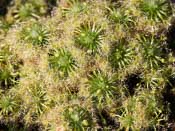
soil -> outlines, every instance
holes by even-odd
[[[12,0],[0,0],[0,16],[5,16],[8,10],[9,9],[7,9],[10,4]]]

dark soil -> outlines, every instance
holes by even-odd
[[[175,76],[171,76],[169,79],[169,83],[167,83],[167,85],[165,89],[164,89],[162,93],[163,97],[164,104],[167,106],[168,104],[169,106],[170,113],[168,115],[168,125],[166,130],[169,131],[174,131],[175,129],[175,94],[172,89],[175,87]]]
[[[173,3],[175,3],[175,0],[169,0]]]
[[[52,14],[52,12],[55,6],[56,8],[57,4],[57,0],[46,0],[47,5],[48,9],[47,10],[47,14],[51,16]]]
[[[171,24],[168,29],[166,36],[167,36],[167,42],[168,46],[167,44],[169,50],[170,49],[174,54],[175,52],[175,18],[174,18],[171,23]]]
[[[12,122],[3,123],[2,121],[0,124],[0,131],[42,131],[42,126],[41,125],[37,123],[31,124],[28,126],[27,127],[24,123],[20,122],[16,122],[12,121]]]
[[[169,117],[169,121],[171,121],[175,120],[175,95],[170,89],[166,89],[166,90],[163,94],[164,103],[167,104],[169,104],[170,112]]]
[[[100,110],[96,107],[94,107],[94,112],[97,124],[98,129],[99,131],[107,129],[108,131],[108,129],[111,130],[118,129],[120,125],[119,122],[117,122],[114,118],[109,115],[108,111],[107,111],[104,109]]]
[[[126,82],[125,80],[125,84],[127,87],[128,91],[131,96],[133,96],[135,92],[135,89],[138,83],[140,83],[141,79],[139,75],[141,74],[139,73],[135,73],[137,74],[132,74],[128,76],[127,77]]]
[[[10,4],[12,0],[0,0],[0,16],[5,16],[8,10],[7,8]]]

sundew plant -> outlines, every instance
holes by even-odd
[[[174,131],[175,119],[175,49],[175,42],[174,38],[175,31],[174,20],[175,4],[173,0],[1,0],[0,3],[0,130],[5,131],[73,131],[97,130],[142,131]]]

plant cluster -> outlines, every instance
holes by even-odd
[[[10,88],[12,86],[13,86],[18,83],[17,81],[19,80],[20,72],[19,68],[20,64],[21,63],[17,60],[14,59],[17,59],[13,54],[12,55],[8,46],[6,47],[7,46],[3,47],[2,46],[0,53],[0,68],[1,66],[0,71],[0,85],[1,89]]]
[[[115,1],[101,0],[25,0],[12,0],[12,4],[8,5],[8,12],[0,20],[0,122],[0,127],[6,127],[1,130],[33,130],[37,131],[41,130],[46,131],[71,130],[75,131],[92,130],[119,130],[134,131],[141,130],[145,131],[154,130],[175,130],[170,125],[174,125],[175,117],[175,81],[175,74],[174,37],[175,29],[173,15],[174,17],[174,3],[168,0],[119,0]],[[59,3],[55,9],[52,7]]]
[[[55,70],[60,72],[60,75],[63,74],[63,76],[68,76],[68,73],[74,70],[75,70],[75,69],[77,66],[75,59],[73,57],[70,52],[65,49],[56,49],[51,51],[50,50],[49,57],[49,63],[51,68],[55,69]]]
[[[24,41],[34,44],[32,45],[36,45],[43,46],[47,44],[49,40],[49,33],[45,27],[39,23],[34,23],[29,26],[31,27],[24,27],[21,32],[21,36],[23,40],[26,40]]]
[[[79,45],[80,47],[85,49],[86,51],[91,53],[95,53],[99,52],[102,41],[102,28],[97,26],[95,23],[92,23],[90,22],[86,24],[82,24],[79,28],[77,28],[75,35],[75,44]]]

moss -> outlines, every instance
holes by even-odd
[[[0,26],[0,93],[0,120],[3,120],[8,129],[15,130],[19,127],[19,122],[22,122],[22,127],[26,130],[84,130],[89,129],[96,130],[139,130],[166,129],[174,120],[174,71],[175,73],[174,42],[173,38],[174,26],[173,20],[174,12],[173,2],[162,0],[118,0],[120,1],[108,0],[46,0],[14,0],[6,11],[6,15],[1,19]],[[15,122],[12,125],[11,121]]]

